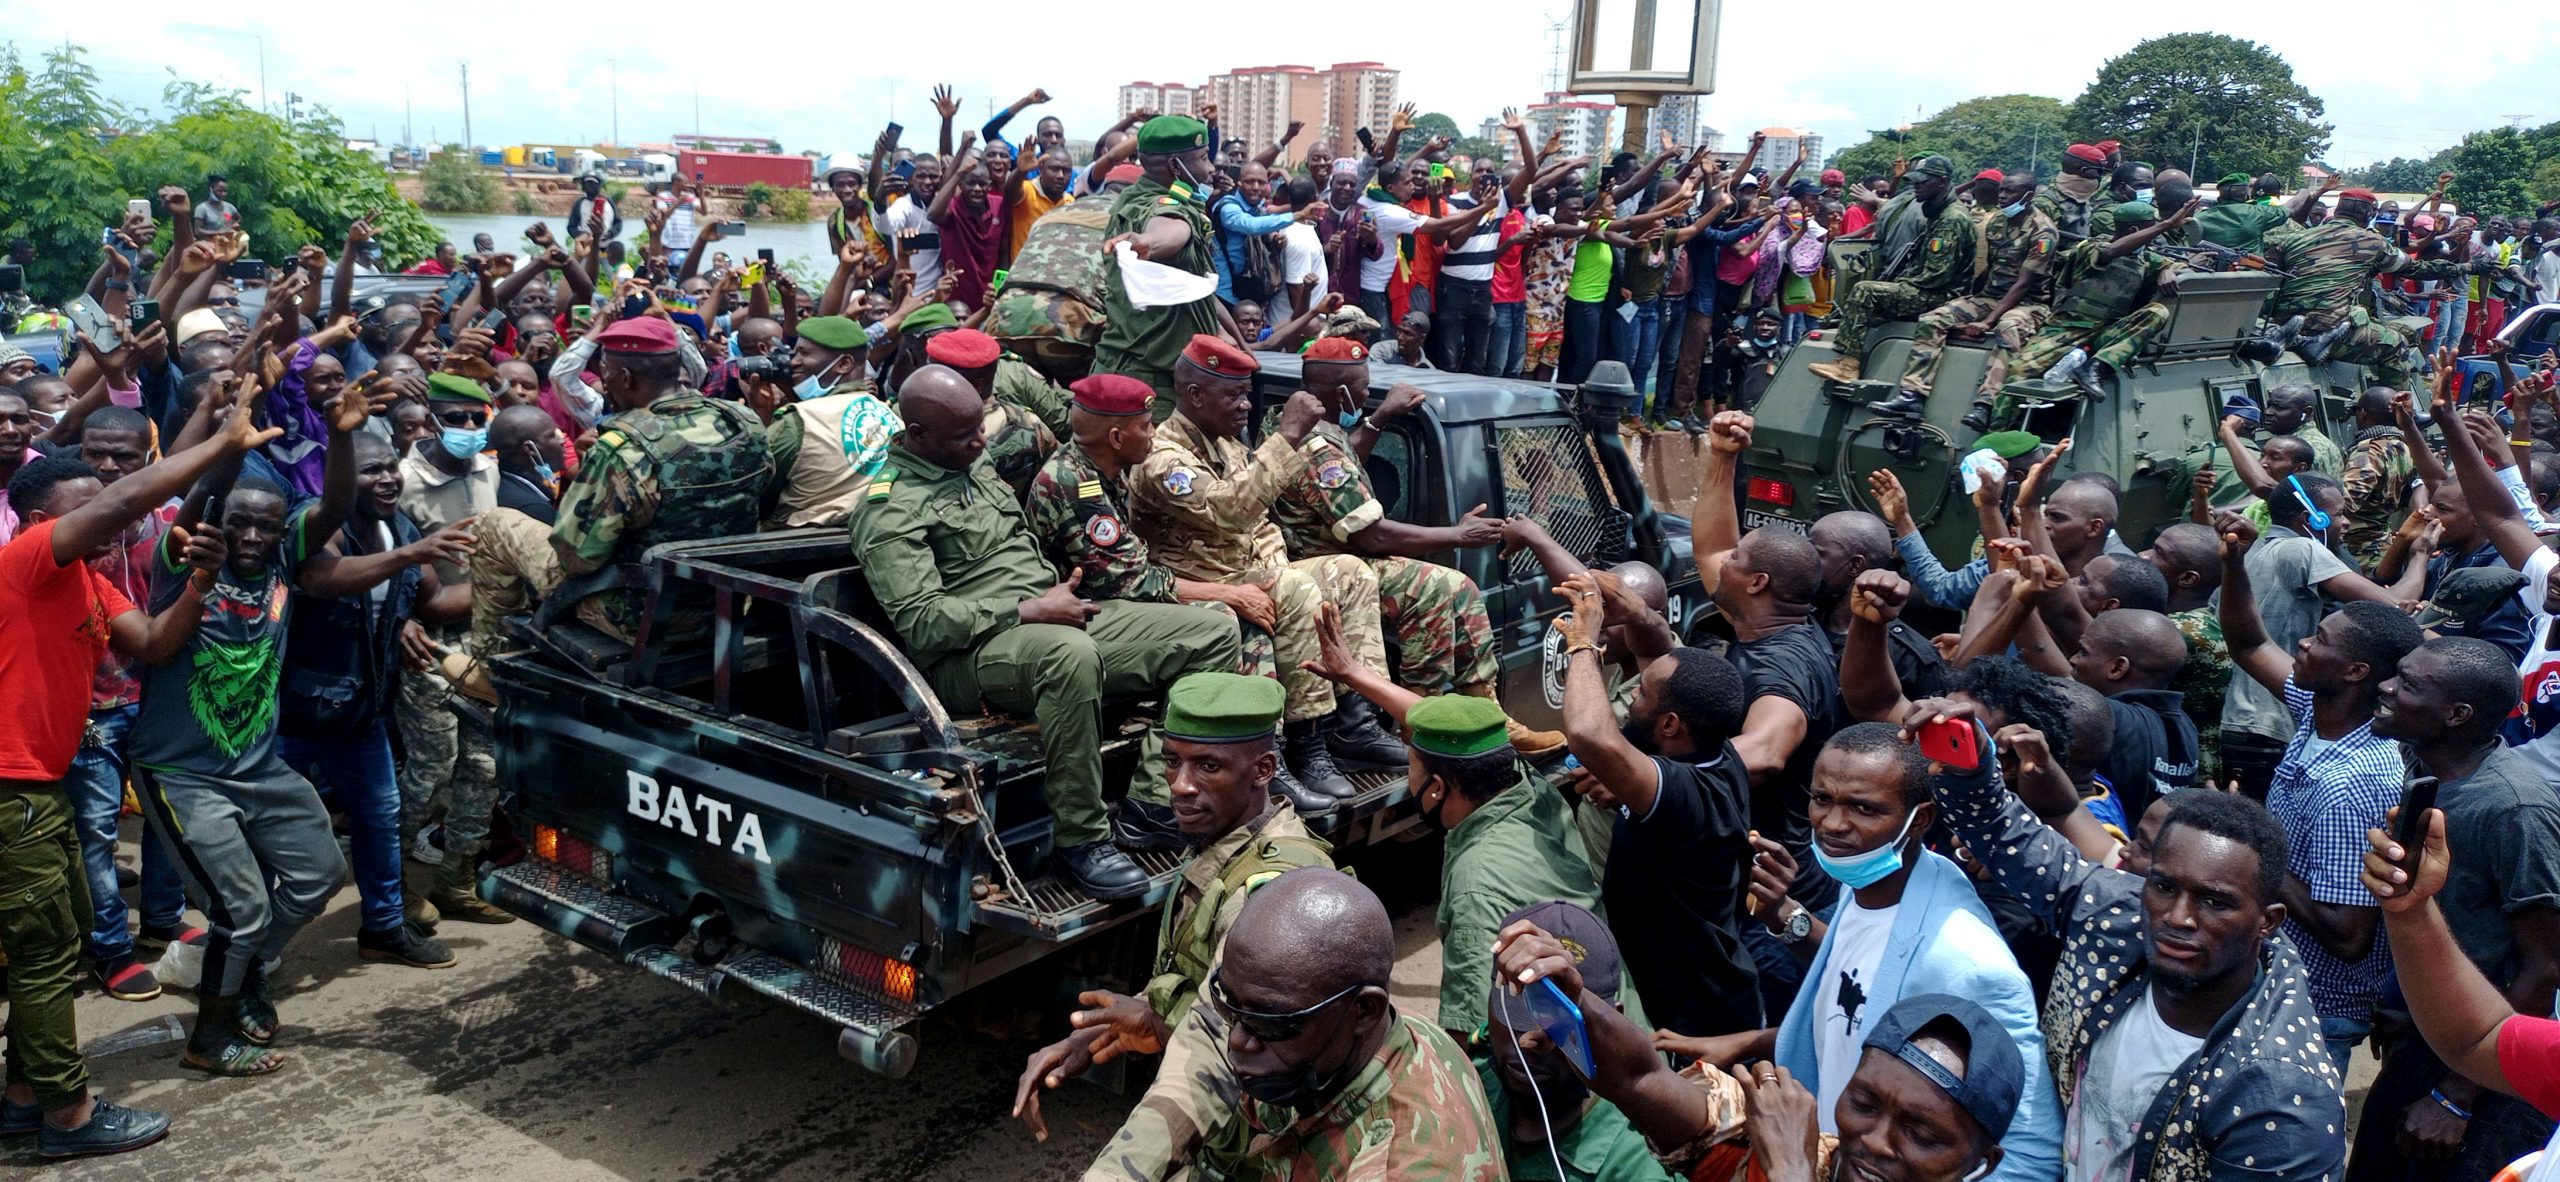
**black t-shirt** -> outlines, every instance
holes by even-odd
[[[1754,961],[1741,941],[1738,925],[1748,921],[1743,910],[1751,852],[1747,835],[1752,828],[1752,788],[1739,756],[1729,743],[1705,765],[1654,757],[1660,790],[1650,814],[1617,819],[1601,892],[1624,961],[1650,1019],[1658,1026],[1701,1037],[1757,1029],[1763,1025]]]
[[[546,525],[556,524],[556,505],[545,490],[528,478],[502,469],[498,487],[497,503],[500,507],[515,509]]]
[[[1811,770],[1820,749],[1840,724],[1837,660],[1825,630],[1811,622],[1784,626],[1754,641],[1731,643],[1726,654],[1741,676],[1750,702],[1774,695],[1795,704],[1807,717],[1807,732],[1778,774],[1759,787],[1753,795],[1752,817],[1755,828],[1779,841],[1797,861],[1798,870],[1790,896],[1818,913],[1827,909],[1837,896],[1837,883],[1819,868],[1810,852],[1809,789]]]
[[[2170,690],[2129,690],[2110,696],[2109,705],[2115,728],[2114,745],[2098,775],[2122,805],[2127,825],[2138,824],[2143,813],[2161,795],[2194,787],[2199,747],[2197,728],[2182,709],[2183,696]]]
[[[1943,695],[1954,680],[1943,658],[1928,637],[1898,619],[1888,624],[1886,651],[1905,698],[1912,701]],[[1830,632],[1826,629],[1833,653],[1836,671],[1838,659],[1845,649],[1847,632]]]

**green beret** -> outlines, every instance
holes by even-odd
[[[1178,679],[1168,692],[1162,733],[1168,738],[1201,743],[1237,743],[1269,738],[1279,723],[1286,697],[1281,683],[1273,678],[1222,672],[1196,672]]]
[[[2232,172],[2224,176],[2219,180],[2218,185],[2225,186],[2254,184],[2254,178],[2247,172]]]
[[[957,327],[958,319],[947,303],[937,302],[924,306],[909,314],[901,323],[901,332],[916,334]]]
[[[1976,440],[1977,447],[1989,450],[2003,459],[2012,459],[2030,452],[2042,445],[2043,439],[2030,432],[2012,430],[1986,434]]]
[[[2116,221],[2120,224],[2132,223],[2139,224],[2158,220],[2158,213],[2155,207],[2147,202],[2133,201],[2123,203],[2114,207],[2113,214]]]
[[[1406,719],[1412,731],[1412,747],[1430,754],[1460,758],[1485,754],[1508,745],[1507,718],[1497,701],[1466,695],[1444,695],[1424,698],[1410,708]]]
[[[810,318],[799,323],[796,333],[799,339],[833,350],[844,351],[862,348],[869,344],[868,335],[858,323],[848,317],[831,315]]]
[[[1138,130],[1136,151],[1146,154],[1174,154],[1206,146],[1206,126],[1200,119],[1179,115],[1160,115],[1149,120]]]
[[[1914,179],[1929,177],[1951,179],[1955,170],[1951,160],[1941,155],[1930,155],[1913,163],[1907,173]]]
[[[492,394],[476,381],[456,374],[438,372],[428,375],[429,401],[464,401],[488,404],[493,402]]]

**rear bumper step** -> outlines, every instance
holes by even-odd
[[[845,1058],[891,1079],[905,1076],[917,1058],[917,1040],[905,1028],[921,1011],[868,994],[770,953],[742,946],[708,967],[676,951],[673,946],[687,929],[680,918],[606,891],[589,880],[536,857],[493,869],[483,880],[484,895],[495,905],[533,921],[558,934],[708,998],[724,1001],[750,997],[791,1008],[839,1028],[837,1048]]]

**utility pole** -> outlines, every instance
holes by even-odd
[[[261,111],[271,113],[268,101],[264,66],[263,43],[263,35],[253,35],[258,47],[259,78],[261,105]]]
[[[468,82],[468,62],[464,61],[460,63],[462,98],[462,111],[464,120],[463,133],[463,148],[466,153],[475,152],[476,148],[471,131]]]
[[[2199,159],[2201,136],[2200,126],[2195,132],[2191,147],[2190,167],[2188,171],[2190,178],[2194,178]]]
[[[609,58],[610,84],[610,105],[612,137],[615,144],[619,146],[618,115],[618,59]]]
[[[2040,156],[2041,127],[2035,129],[2031,138],[2031,151],[2028,171],[2031,178],[2039,175],[2037,170]]]

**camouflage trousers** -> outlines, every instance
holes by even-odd
[[[551,542],[552,528],[517,510],[500,507],[482,515],[474,529],[475,545],[470,564],[470,579],[474,591],[470,628],[471,653],[481,655],[499,649],[504,619],[527,611],[562,583],[567,575]],[[630,635],[608,619],[601,596],[594,596],[578,604],[578,619],[618,639],[629,641]]]
[[[490,734],[478,724],[463,722],[444,706],[451,691],[443,678],[403,668],[398,689],[397,722],[407,759],[397,775],[401,802],[399,832],[403,850],[414,848],[439,796],[445,801],[445,856],[467,858],[477,853],[487,836],[497,794]],[[448,626],[433,633],[438,641],[452,646],[464,638],[459,626]]]
[[[1396,637],[1399,659],[1396,681],[1424,695],[1494,682],[1498,670],[1491,629],[1481,592],[1469,577],[1451,568],[1400,556],[1365,559],[1377,579],[1381,624]]]
[[[1841,358],[1863,362],[1864,336],[1876,323],[1917,318],[1940,305],[1940,300],[1909,283],[1900,281],[1864,280],[1856,283],[1839,302],[1841,318],[1833,340]]]
[[[2112,322],[2101,323],[2072,319],[2053,319],[2019,351],[2010,368],[2022,377],[2037,378],[2075,349],[2087,348],[2094,360],[2120,372],[2146,343],[2167,329],[2171,318],[2164,304],[2149,303]],[[2004,395],[1995,401],[1994,425],[2015,423],[2018,409],[2017,399]]]
[[[1999,303],[1999,297],[1973,296],[1958,299],[1921,315],[1901,385],[1904,390],[1925,398],[1933,387],[1950,329],[1987,318]],[[2009,363],[2052,315],[2047,305],[2022,303],[2001,316],[1988,335],[1989,356],[1977,397],[1985,400],[1996,394],[2009,376]]]
[[[1335,708],[1336,692],[1332,681],[1302,668],[1301,662],[1315,660],[1319,654],[1314,622],[1318,606],[1329,601],[1340,612],[1344,637],[1363,666],[1387,674],[1378,578],[1365,561],[1353,555],[1325,555],[1295,561],[1278,571],[1269,589],[1278,608],[1278,633],[1267,638],[1274,647],[1274,660],[1287,694],[1283,720],[1293,722],[1329,716]],[[1246,628],[1249,649],[1256,629]]]
[[[1210,1005],[1194,1003],[1166,1040],[1164,1053],[1154,1080],[1083,1175],[1084,1182],[1153,1182],[1174,1177],[1194,1157],[1208,1132],[1238,1108],[1242,1091],[1223,1051],[1224,1025]]]
[[[2327,359],[2365,365],[2374,371],[2376,384],[2397,389],[2411,389],[2416,378],[2409,361],[2409,341],[2396,329],[2383,323],[2365,323],[2350,329],[2328,352]]]

